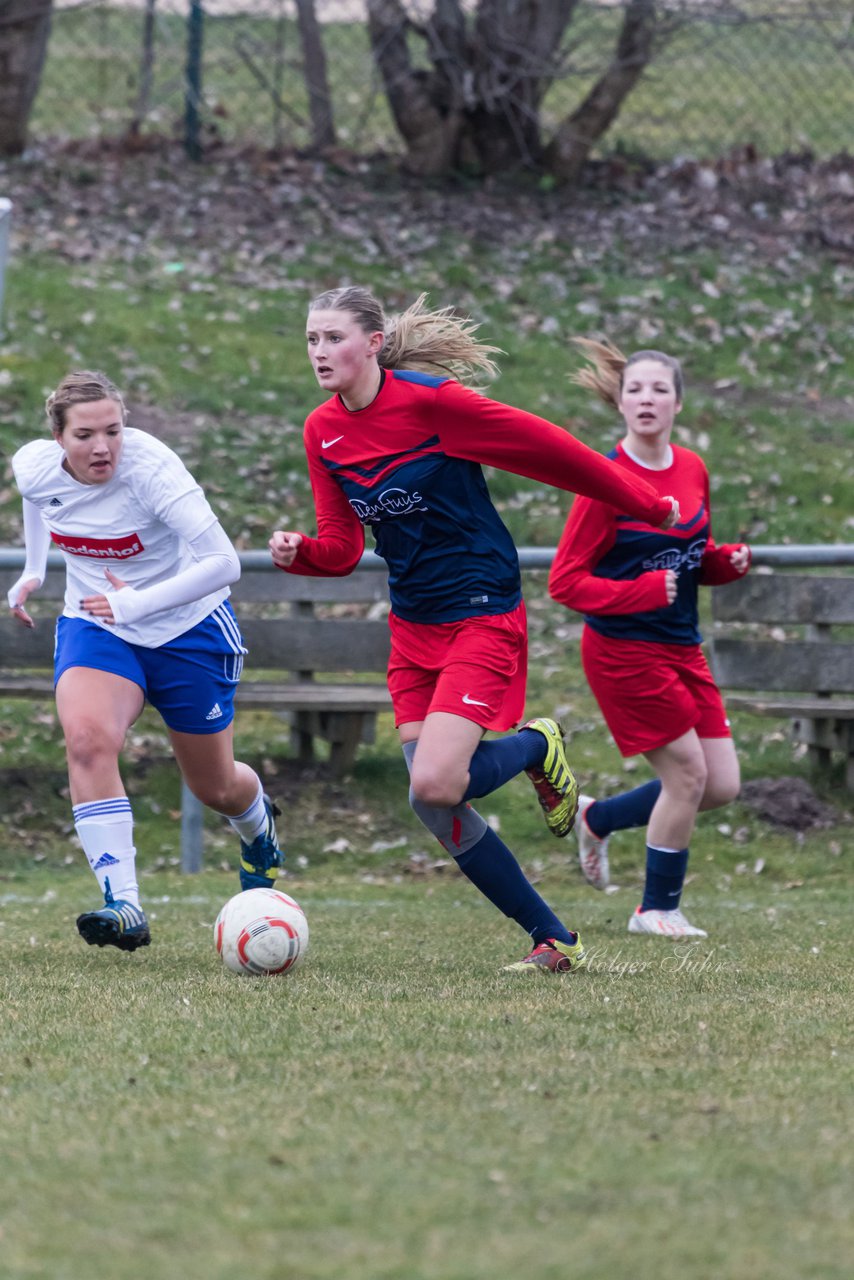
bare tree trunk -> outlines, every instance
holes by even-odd
[[[411,25],[399,0],[368,0],[368,26],[373,52],[396,125],[407,147],[406,166],[420,176],[438,176],[451,171],[455,162],[461,106],[456,85],[460,76],[458,39],[465,36],[464,18],[457,0],[439,0],[434,16],[424,30],[430,43],[435,69],[427,72],[413,67],[407,43],[407,33]]]
[[[0,0],[0,155],[19,155],[26,145],[29,116],[38,90],[44,62],[51,22],[52,0]]]
[[[336,142],[332,109],[332,103],[328,82],[325,53],[316,13],[314,0],[295,0],[302,46],[304,78],[308,94],[313,146],[317,151],[334,146]]]
[[[476,15],[473,64],[474,98],[467,123],[473,149],[484,172],[494,172],[540,163],[542,152],[540,117],[541,102],[558,69],[558,50],[579,0],[481,0]]]
[[[611,63],[580,105],[559,125],[546,151],[545,162],[551,173],[562,183],[576,183],[593,146],[616,118],[625,99],[634,87],[653,56],[657,28],[655,0],[630,0],[626,10],[615,54]]]
[[[400,0],[368,0],[369,29],[374,56],[395,121],[407,148],[406,166],[423,176],[438,176],[460,167],[488,173],[537,164],[541,158],[540,105],[558,67],[558,49],[578,0],[480,0],[473,23],[466,19],[460,0],[437,0],[430,15],[421,25],[409,19]],[[414,68],[406,38],[414,30],[425,40],[432,68]]]

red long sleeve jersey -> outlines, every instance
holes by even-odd
[[[488,465],[609,502],[638,519],[661,524],[671,508],[642,477],[633,477],[558,427],[530,413],[496,402],[448,378],[406,371],[385,371],[379,393],[367,408],[350,412],[337,395],[308,415],[304,438],[317,516],[317,537],[304,536],[290,573],[325,576],[349,574],[364,550],[364,526],[371,526],[378,554],[387,561],[392,609],[402,619],[432,624],[513,610],[522,598],[518,558],[512,539],[492,503],[480,465]]]
[[[637,464],[619,444],[608,456],[633,475],[643,476],[662,493],[677,497],[680,507],[680,523],[666,532],[623,514],[601,502],[582,497],[575,500],[558,547],[549,580],[549,592],[555,600],[585,615],[585,622],[600,634],[617,638],[686,645],[701,643],[697,606],[698,586],[724,583],[742,576],[729,562],[737,544],[716,547],[711,535],[708,473],[702,460],[691,451],[674,445],[672,464],[664,470],[651,470]],[[669,568],[678,574],[677,597],[671,605],[666,604],[665,574]]]

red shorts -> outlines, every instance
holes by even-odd
[[[617,639],[601,635],[586,625],[582,632],[581,653],[585,675],[620,752],[627,757],[657,749],[675,740],[693,728],[701,738],[727,738],[731,733],[722,698],[699,645],[687,646]]]
[[[520,721],[524,711],[527,671],[527,628],[525,604],[521,603],[514,611],[505,614],[478,616],[442,624],[412,623],[390,614],[391,648],[388,670],[388,683],[393,703],[396,725],[423,721],[427,713],[440,711],[458,715],[498,733],[510,729]]]

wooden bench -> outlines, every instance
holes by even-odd
[[[294,730],[294,743],[299,760],[308,764],[314,759],[316,739],[328,741],[331,773],[339,777],[351,770],[359,743],[373,741],[377,713],[392,709],[385,679],[389,651],[388,594],[385,566],[373,556],[380,568],[358,569],[345,578],[301,577],[270,569],[267,553],[243,553],[241,578],[232,590],[232,600],[249,653],[236,697],[237,709],[254,707],[292,715]]]
[[[835,750],[846,755],[845,787],[854,791],[854,697],[854,670],[854,633],[840,634],[837,628],[854,626],[854,575],[812,575],[752,572],[738,582],[712,589],[713,626],[708,653],[714,676],[725,693],[728,707],[767,716],[789,718],[793,740],[808,745],[810,759],[817,768],[827,769]],[[728,690],[749,690],[751,694],[730,696]]]
[[[300,760],[307,763],[313,759],[316,738],[329,742],[331,771],[339,777],[352,766],[359,742],[372,740],[376,714],[392,707],[384,679],[362,682],[363,675],[385,673],[389,650],[387,581],[383,571],[359,569],[347,578],[307,578],[270,570],[266,553],[243,553],[241,578],[232,590],[232,599],[249,652],[236,698],[237,708],[256,708],[293,715],[295,745]],[[36,629],[25,629],[8,614],[0,618],[0,697],[39,698],[52,696],[53,624],[64,590],[64,573],[50,569],[43,587],[32,600]]]

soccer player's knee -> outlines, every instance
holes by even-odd
[[[70,763],[79,767],[90,768],[98,761],[107,758],[112,759],[117,758],[123,744],[123,737],[111,731],[109,726],[88,716],[79,716],[64,725],[64,735],[67,755]]]
[[[451,777],[445,770],[428,765],[419,767],[417,756],[411,772],[411,789],[418,801],[425,805],[448,808],[459,804],[465,791],[465,779]]]
[[[482,816],[467,804],[458,804],[454,806],[432,806],[419,799],[411,787],[409,795],[409,800],[413,811],[422,823],[454,857],[464,853],[480,840],[488,827]]]

